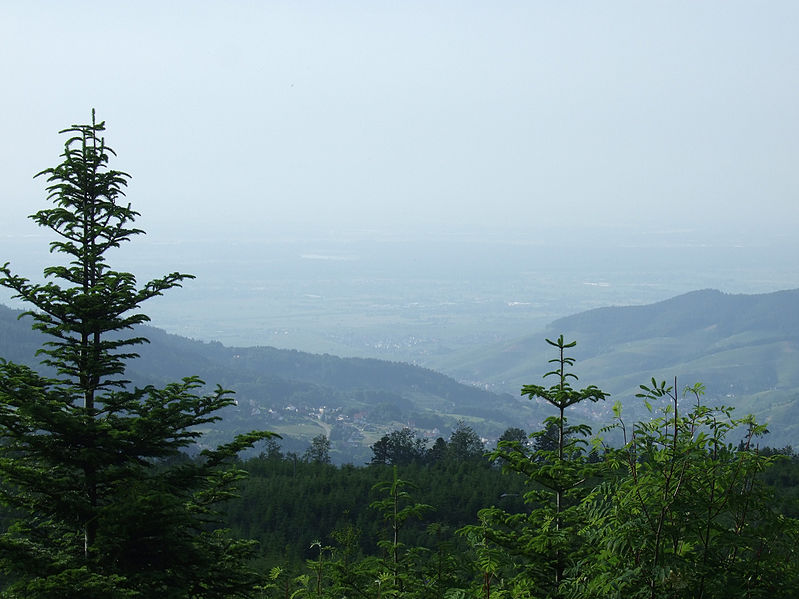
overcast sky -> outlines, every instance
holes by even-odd
[[[24,216],[43,206],[43,182],[30,177],[57,162],[64,141],[56,132],[72,123],[87,122],[92,106],[108,125],[107,140],[119,155],[115,167],[133,174],[129,198],[143,215],[140,225],[163,236],[204,235],[210,229],[249,236],[306,223],[312,229],[430,229],[451,232],[461,227],[535,231],[565,222],[605,227],[620,223],[644,228],[749,231],[768,236],[796,230],[799,217],[799,1],[586,2],[364,1],[226,2],[44,2],[3,2],[0,11],[0,110],[3,125],[0,235],[24,233]]]

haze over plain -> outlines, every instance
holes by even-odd
[[[535,322],[604,303],[636,303],[710,285],[734,292],[763,292],[795,286],[799,135],[799,5],[792,2],[547,3],[409,2],[236,2],[142,2],[127,6],[95,2],[32,2],[0,7],[4,129],[9,142],[0,147],[4,175],[0,180],[2,257],[32,276],[46,263],[46,235],[25,218],[44,204],[43,182],[30,176],[55,162],[64,142],[54,132],[70,124],[88,120],[92,106],[109,125],[108,141],[120,154],[114,166],[133,174],[129,195],[149,236],[120,260],[144,277],[175,269],[196,273],[205,281],[180,293],[176,303],[155,309],[153,322],[191,336],[211,338],[216,331],[198,323],[236,311],[235,303],[220,303],[187,323],[213,287],[267,297],[289,281],[277,275],[293,268],[294,289],[284,304],[334,295],[340,305],[359,292],[358,281],[389,280],[383,295],[396,298],[398,287],[418,289],[400,302],[449,301],[470,289],[499,288],[505,304],[535,302],[536,289],[559,284],[575,270],[573,285],[610,284],[600,265],[611,264],[628,282],[660,267],[659,288],[650,294],[619,291],[565,303],[555,297]],[[215,333],[226,341],[275,342],[269,335],[245,339],[243,324],[226,323]],[[334,281],[338,287],[319,294],[309,282]],[[701,248],[713,258],[701,259],[684,248]],[[317,309],[312,321],[335,328]],[[266,299],[261,312],[285,310]],[[561,246],[578,248],[552,261]]]

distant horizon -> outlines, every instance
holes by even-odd
[[[250,223],[247,227],[224,227],[211,225],[193,226],[157,223],[145,213],[135,220],[136,227],[144,229],[144,235],[132,237],[133,245],[146,241],[166,243],[213,241],[278,243],[319,241],[342,243],[353,241],[389,242],[398,241],[442,241],[480,243],[485,242],[540,246],[562,243],[566,246],[598,243],[603,246],[616,247],[632,244],[662,247],[681,246],[769,246],[777,244],[799,245],[795,231],[789,223],[775,222],[768,235],[763,233],[756,224],[741,223],[729,228],[652,223],[648,225],[630,222],[607,223],[603,225],[565,222],[553,227],[534,222],[511,225],[482,224],[430,224],[426,226],[398,227],[392,224],[364,226],[326,225],[311,222],[291,224]],[[0,220],[0,239],[16,240],[34,238],[47,241],[51,236],[48,229],[37,226],[26,216],[14,223],[9,219]],[[30,207],[30,214],[48,206],[43,193],[40,202]]]
[[[392,235],[380,240],[375,235],[319,236],[304,230],[282,239],[179,240],[165,238],[160,234],[141,236],[112,254],[110,267],[134,273],[140,283],[173,271],[195,274],[197,278],[151,302],[146,309],[156,327],[186,337],[233,346],[268,345],[317,353],[402,360],[424,364],[436,353],[487,344],[537,332],[555,320],[598,307],[648,304],[693,291],[710,288],[732,294],[759,294],[799,288],[799,276],[792,257],[799,255],[799,241],[794,238],[751,238],[735,245],[710,233],[698,240],[691,231],[633,235],[609,239],[615,246],[604,245],[575,229],[563,247],[547,245],[541,237],[506,236],[471,238],[468,234],[430,238]],[[34,236],[6,236],[0,261],[10,261],[13,272],[40,281],[42,268],[59,259],[49,254],[46,230]],[[23,307],[0,288],[0,302],[14,308]]]

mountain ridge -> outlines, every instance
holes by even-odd
[[[218,342],[205,342],[178,336],[150,326],[140,326],[133,334],[147,338],[150,342],[134,348],[139,358],[128,361],[125,377],[138,386],[151,385],[161,386],[184,377],[197,376],[211,385],[220,385],[235,392],[236,404],[223,411],[223,421],[206,431],[207,442],[217,442],[236,433],[257,428],[272,430],[284,435],[284,449],[301,451],[312,436],[326,433],[334,442],[334,456],[340,461],[367,461],[371,457],[367,447],[386,432],[409,425],[429,436],[448,436],[447,429],[453,428],[460,419],[472,424],[483,434],[496,437],[506,428],[505,422],[518,417],[527,427],[534,427],[542,418],[539,408],[523,399],[462,384],[443,374],[423,367],[371,358],[349,358],[268,347],[227,347]],[[37,331],[31,330],[29,318],[18,319],[23,312],[0,305],[0,357],[42,370],[35,352],[46,339]]]
[[[442,371],[460,380],[471,380],[499,391],[509,391],[540,377],[539,371],[531,371],[531,365],[547,363],[549,349],[542,339],[561,335],[578,342],[572,353],[576,360],[575,370],[582,382],[595,384],[630,406],[637,417],[646,417],[634,397],[639,385],[653,378],[672,381],[677,377],[679,386],[701,382],[706,386],[708,402],[734,405],[741,415],[749,412],[773,424],[769,444],[792,444],[799,440],[799,419],[789,413],[799,400],[799,289],[752,295],[732,294],[706,289],[679,295],[653,304],[597,308],[553,321],[544,331],[459,356],[460,364],[441,364]]]
[[[799,433],[799,419],[793,415],[799,396],[799,289],[749,295],[701,289],[647,305],[596,308],[553,321],[544,331],[486,348],[474,348],[459,354],[460,363],[428,368],[371,358],[349,358],[268,347],[227,347],[220,343],[191,340],[148,326],[141,331],[151,344],[139,348],[140,358],[129,362],[127,375],[138,384],[162,384],[191,374],[235,390],[239,405],[224,415],[227,429],[255,425],[305,440],[318,433],[351,437],[356,427],[362,436],[361,450],[387,429],[410,425],[436,435],[463,418],[484,434],[496,436],[506,426],[518,426],[534,431],[547,414],[541,405],[518,397],[521,385],[539,382],[553,355],[544,339],[560,336],[579,342],[573,351],[581,384],[595,384],[622,401],[635,417],[647,417],[634,397],[639,385],[653,377],[682,384],[705,383],[709,401],[737,406],[741,415],[750,411],[772,424],[771,445],[793,444]],[[42,336],[14,318],[21,313],[0,305],[0,356],[34,365]],[[607,423],[609,407],[594,406],[586,419]],[[284,413],[288,405],[306,413],[288,425]]]

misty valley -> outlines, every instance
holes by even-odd
[[[0,2],[3,134],[0,191],[0,599],[796,599],[799,595],[799,6],[797,0],[676,2],[280,1],[60,1]]]
[[[31,217],[57,240],[11,235],[5,249],[20,251],[22,259],[0,265],[0,375],[0,598],[324,598],[753,597],[792,598],[799,583],[799,458],[792,448],[799,433],[799,291],[792,262],[794,239],[714,239],[686,246],[673,231],[665,245],[655,233],[622,234],[618,245],[594,252],[590,234],[569,245],[555,239],[524,243],[480,235],[423,243],[408,238],[290,239],[211,243],[209,239],[138,244],[138,252],[123,252],[144,232],[132,224],[139,215],[122,199],[130,174],[108,167],[112,156],[93,111],[91,123],[69,128],[61,164],[42,172],[52,205]],[[179,269],[161,275],[165,261]]]

